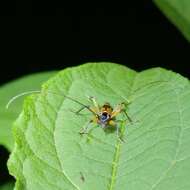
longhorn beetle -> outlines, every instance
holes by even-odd
[[[87,133],[87,130],[92,122],[93,123],[100,125],[102,129],[104,129],[110,126],[116,128],[117,134],[117,136],[121,139],[120,135],[119,137],[119,132],[118,123],[123,122],[123,120],[117,120],[116,118],[118,114],[123,113],[124,113],[127,118],[131,123],[132,121],[132,120],[129,116],[126,111],[126,108],[128,103],[123,102],[119,104],[117,104],[114,108],[107,102],[105,103],[101,106],[99,105],[94,97],[89,97],[89,100],[92,102],[92,106],[81,105],[83,106],[78,110],[73,113],[79,114],[83,109],[88,109],[93,115],[93,116],[89,121],[85,127],[78,133],[83,134]]]
[[[92,113],[92,117],[88,122],[86,126],[78,133],[83,134],[87,133],[88,127],[89,129],[90,124],[94,123],[100,125],[102,129],[105,129],[109,127],[110,126],[115,128],[117,132],[117,136],[118,136],[120,140],[122,140],[120,136],[119,135],[119,130],[118,123],[126,122],[128,120],[130,122],[132,122],[132,120],[127,113],[126,110],[127,107],[130,102],[122,102],[118,104],[113,108],[109,103],[106,103],[100,106],[94,97],[88,97],[92,104],[92,106],[86,105],[75,99],[66,95],[52,92],[49,91],[48,93],[62,96],[82,106],[81,107],[79,110],[73,112],[76,114],[79,114],[82,110],[86,109],[90,112]],[[37,90],[33,91],[30,91],[21,93],[11,98],[7,104],[6,106],[7,110],[8,108],[12,102],[13,102],[18,98],[25,95],[33,93],[40,93],[43,91]],[[136,92],[140,89],[156,83],[169,83],[169,81],[154,81],[147,84],[136,89],[134,92]],[[116,118],[120,113],[124,113],[127,119],[127,120],[119,120]]]
[[[123,141],[120,136],[119,133],[119,129],[118,124],[127,120],[117,120],[117,118],[116,118],[120,113],[124,113],[126,117],[129,122],[132,122],[132,120],[129,116],[126,111],[127,106],[129,103],[122,102],[118,104],[113,108],[108,102],[105,103],[101,106],[98,104],[95,98],[91,96],[89,97],[88,98],[92,104],[92,106],[86,105],[75,99],[69,96],[52,92],[47,92],[47,93],[59,95],[63,96],[68,99],[82,106],[81,107],[80,109],[76,111],[71,111],[74,112],[76,114],[80,114],[81,111],[85,109],[92,113],[92,117],[88,122],[86,126],[79,131],[80,135],[89,133],[87,131],[90,125],[90,124],[94,123],[99,125],[103,129],[110,127],[108,126],[113,127],[115,128],[117,132],[117,137],[118,135],[119,139]],[[30,91],[19,94],[11,98],[6,107],[8,110],[8,108],[13,101],[22,96],[33,93],[38,93],[42,92],[37,90],[35,91]]]

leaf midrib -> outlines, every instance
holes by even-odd
[[[115,183],[115,181],[117,173],[118,165],[120,157],[121,146],[123,142],[121,142],[118,138],[115,150],[114,158],[112,164],[112,172],[111,176],[110,185],[108,189],[111,190],[113,190]],[[137,72],[134,76],[131,86],[129,97],[130,97],[133,91],[134,85],[138,75]],[[124,129],[123,132],[125,131]]]

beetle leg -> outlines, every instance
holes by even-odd
[[[122,138],[120,134],[119,135],[120,131],[119,133],[119,128],[117,124],[117,122],[125,122],[121,120],[115,120],[117,121],[110,120],[109,123],[110,126],[115,127],[116,127],[117,138],[122,142],[125,142]]]
[[[112,118],[116,117],[120,112],[121,114],[122,109],[122,105],[120,104],[116,105],[116,106],[112,112],[111,114],[111,118]]]
[[[125,103],[127,102],[123,102],[122,101],[121,106],[124,106],[121,108],[121,112],[123,112],[129,121],[130,122],[132,122],[132,120],[126,111],[126,107],[131,103],[129,102]]]
[[[132,119],[131,118],[124,109],[122,111],[125,115],[129,121],[131,123],[132,123]]]
[[[79,115],[82,110],[86,109],[86,107],[84,106],[82,107],[78,110],[77,111],[69,110],[72,112],[76,114],[77,115]]]
[[[98,104],[95,98],[96,97],[90,96],[88,96],[88,98],[92,103],[94,107],[93,106],[93,110],[95,113],[99,113],[100,111],[99,105]]]
[[[119,131],[119,129],[118,125],[116,125],[116,129],[117,137],[120,141],[121,142],[125,142],[125,141],[122,137]]]
[[[109,126],[115,127],[116,126],[116,122],[112,120],[110,120],[108,124],[109,124]]]
[[[90,120],[86,125],[84,128],[83,127],[81,131],[79,131],[79,134],[88,134],[87,130],[90,126],[90,125],[93,121],[94,120]]]
[[[116,125],[116,129],[117,137],[121,142],[125,142],[124,141],[119,133],[119,129],[118,125]]]

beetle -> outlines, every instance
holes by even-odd
[[[81,107],[80,109],[76,111],[72,111],[76,114],[80,114],[81,111],[85,109],[92,113],[92,117],[89,120],[85,127],[78,132],[82,135],[87,133],[88,129],[92,123],[97,124],[103,129],[105,129],[109,127],[109,126],[115,128],[117,132],[117,136],[118,136],[120,140],[122,140],[119,134],[119,129],[118,124],[120,123],[127,122],[127,120],[132,123],[132,119],[129,116],[126,111],[127,107],[130,102],[122,102],[118,104],[114,107],[112,107],[110,103],[107,102],[100,106],[97,102],[95,98],[96,97],[91,96],[87,98],[92,102],[92,106],[86,105],[82,103],[74,98],[71,97],[64,94],[61,94],[49,91],[45,91],[45,93],[48,93],[57,95],[62,96],[73,101],[74,102],[82,106]],[[18,98],[22,96],[27,95],[33,93],[41,93],[43,92],[39,90],[35,90],[33,91],[29,91],[21,93],[11,98],[7,104],[6,108],[8,109],[8,108],[12,102],[13,102]],[[170,83],[167,81],[154,81],[140,87],[136,89],[135,89],[133,93],[145,87],[155,84]],[[118,115],[122,113],[124,113],[127,118],[126,120],[118,120]]]
[[[99,105],[94,97],[90,96],[89,99],[92,103],[92,106],[88,106],[81,103],[72,98],[72,100],[78,103],[83,106],[79,110],[75,111],[72,111],[76,114],[79,114],[82,110],[86,109],[92,113],[92,117],[87,124],[79,133],[81,134],[85,134],[89,133],[87,131],[89,127],[92,123],[97,124],[103,129],[110,127],[108,126],[113,127],[115,128],[117,132],[117,136],[118,136],[120,140],[122,140],[119,134],[119,130],[118,123],[120,123],[125,121],[127,120],[119,120],[115,117],[121,113],[124,113],[127,118],[128,121],[129,119],[129,122],[132,122],[132,120],[129,116],[126,111],[127,106],[129,103],[130,102],[124,103],[126,102],[122,102],[118,104],[113,108],[108,102],[105,103],[101,106]],[[70,96],[69,99],[71,99]]]
[[[59,94],[54,92],[47,92],[47,91],[44,93],[48,93],[63,96],[68,99],[82,106],[81,107],[79,110],[75,111],[70,110],[78,115],[79,115],[82,110],[86,109],[93,114],[92,115],[91,119],[88,122],[86,126],[79,131],[79,134],[85,134],[89,133],[87,131],[90,126],[92,123],[97,124],[103,129],[105,129],[109,127],[111,127],[115,128],[117,132],[117,137],[118,135],[119,139],[123,141],[120,136],[119,133],[119,129],[118,124],[127,121],[125,120],[118,120],[117,117],[120,113],[124,113],[127,118],[128,122],[132,122],[132,120],[129,116],[126,111],[127,106],[129,103],[122,102],[113,107],[107,102],[100,106],[97,102],[95,98],[96,97],[90,96],[88,98],[92,104],[92,106],[86,105],[77,100],[76,99],[69,96],[63,94]],[[41,93],[42,91],[35,90],[37,91],[32,91],[24,92],[15,96],[8,101],[6,108],[8,109],[11,103],[14,101],[18,98],[25,95],[33,93]]]
[[[86,126],[78,132],[82,135],[88,133],[88,129],[92,123],[97,124],[103,129],[105,129],[109,127],[109,126],[115,128],[117,132],[117,137],[118,135],[119,139],[123,141],[120,135],[119,134],[119,129],[118,124],[120,123],[127,122],[127,120],[132,123],[132,119],[129,116],[126,111],[127,107],[130,102],[122,102],[118,104],[114,107],[112,107],[110,103],[107,102],[100,106],[97,102],[95,98],[91,96],[87,98],[91,101],[92,105],[93,106],[86,105],[77,100],[76,99],[66,95],[48,91],[45,91],[45,93],[48,93],[62,96],[73,101],[82,106],[81,107],[78,111],[74,111],[70,110],[76,114],[80,114],[81,111],[85,109],[92,113],[92,117],[89,120]],[[17,98],[33,93],[41,93],[43,92],[39,90],[35,90],[33,91],[29,91],[21,93],[15,96],[10,99],[6,106],[7,109]],[[134,93],[143,88],[151,85],[156,84],[169,83],[169,81],[154,81],[138,88],[133,91],[133,93]],[[126,117],[126,120],[120,120],[117,118],[119,114],[124,113]]]

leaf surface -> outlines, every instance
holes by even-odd
[[[154,0],[155,2],[158,6],[163,12],[178,28],[189,41],[190,41],[190,1],[188,0]]]
[[[14,187],[14,183],[10,182],[8,182],[5,184],[0,186],[0,190],[13,190]]]
[[[188,180],[190,173],[190,140],[189,136],[190,132],[190,90],[189,81],[183,77],[170,71],[158,68],[148,70],[138,73],[125,67],[116,64],[106,63],[94,64],[87,64],[77,67],[64,70],[44,84],[41,94],[28,97],[25,101],[24,109],[15,124],[14,133],[16,141],[16,145],[9,161],[9,171],[17,178],[16,187],[17,190],[31,190],[35,189],[46,190],[95,190],[99,189],[104,190],[135,190],[139,189],[144,190],[177,190],[181,189],[186,190],[190,190],[190,181]],[[86,95],[92,96],[96,97],[98,103],[101,105],[105,102],[109,102],[113,107],[121,102],[130,101],[127,111],[133,121],[120,126],[125,142],[122,142],[117,138],[116,131],[109,132],[102,130],[100,126],[94,124],[89,131],[89,134],[80,136],[79,132],[93,116],[87,110],[81,115],[76,115],[68,110],[76,110],[80,108],[78,104],[60,94],[65,94],[85,104],[89,105]],[[124,119],[121,113],[115,119]]]
[[[48,78],[54,74],[56,73],[54,72],[42,72],[44,73],[40,73],[27,76],[23,77],[12,82],[6,84],[0,87],[0,144],[3,145],[10,151],[12,150],[14,142],[11,130],[12,126],[13,123],[18,116],[22,109],[22,104],[24,97],[19,98],[15,101],[12,104],[8,110],[6,109],[6,105],[11,98],[16,95],[23,92],[32,90],[36,90],[40,89],[42,82],[45,82]]]

